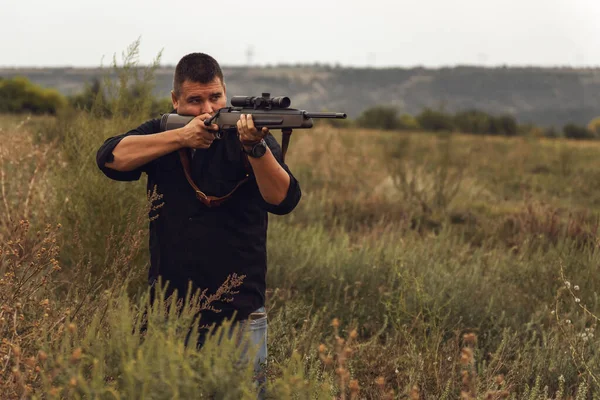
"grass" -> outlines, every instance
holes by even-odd
[[[596,156],[600,143],[554,140],[388,132],[336,128],[321,124],[313,130],[295,132],[286,161],[301,183],[304,198],[292,215],[271,217],[268,248],[269,394],[272,398],[551,399],[599,399],[600,360],[596,335],[600,292],[598,232],[600,162]],[[145,117],[140,110],[106,119],[75,112],[55,118],[0,117],[0,201],[0,386],[6,399],[34,398],[163,399],[211,396],[221,399],[255,398],[249,365],[240,362],[237,342],[209,343],[200,351],[183,346],[195,312],[210,305],[210,294],[186,302],[177,319],[170,299],[149,304],[144,279],[147,269],[147,210],[160,211],[160,195],[146,199],[145,182],[120,183],[107,180],[94,165],[95,151],[106,137],[125,131]]]

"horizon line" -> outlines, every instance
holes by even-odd
[[[496,64],[490,65],[471,63],[444,64],[435,66],[422,64],[410,65],[388,65],[384,66],[370,65],[343,65],[339,63],[309,62],[304,63],[298,62],[292,63],[242,64],[221,64],[221,68],[246,68],[265,69],[281,67],[290,67],[294,68],[303,67],[311,67],[337,69],[359,69],[382,70],[405,69],[423,69],[434,70],[464,68],[495,69],[570,69],[587,70],[600,69],[600,65],[577,65],[559,64],[551,65],[529,64]],[[4,65],[0,64],[0,69],[100,69],[113,68],[113,64],[105,65],[70,65],[66,64],[44,65]],[[158,64],[156,68],[175,68],[176,64]],[[134,66],[141,68],[151,67],[152,63],[146,64],[139,63]],[[121,67],[121,63],[116,66]]]

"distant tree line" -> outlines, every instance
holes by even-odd
[[[600,117],[593,120],[586,126],[570,123],[563,126],[561,130],[554,128],[542,128],[532,124],[519,124],[513,115],[493,115],[480,110],[473,109],[452,113],[426,108],[416,115],[400,114],[396,108],[389,106],[376,106],[366,110],[355,120],[355,125],[362,128],[366,128],[386,130],[399,130],[445,132],[457,132],[475,134],[512,136],[521,135],[529,135],[552,138],[563,137],[573,139],[600,139]]]
[[[532,135],[540,137],[563,137],[573,139],[600,139],[600,117],[593,120],[586,126],[571,123],[564,125],[559,131],[555,128],[543,128],[530,124],[519,124],[513,115],[495,115],[474,109],[462,111],[453,114],[440,110],[426,108],[416,115],[400,114],[396,108],[389,106],[376,106],[366,110],[355,120],[330,120],[326,122],[339,127],[355,126],[370,129],[446,132],[458,132],[476,134],[511,136],[522,135]],[[118,94],[112,97],[107,95],[110,88],[105,87],[98,78],[86,86],[82,92],[71,96],[65,96],[52,89],[43,88],[30,82],[27,78],[19,77],[4,79],[0,77],[0,113],[9,113],[14,114],[23,113],[55,115],[63,109],[73,109],[95,113],[101,117],[110,117],[116,113],[125,114],[136,111],[128,107],[139,107],[142,102],[148,102],[143,106],[149,110],[149,118],[171,110],[172,105],[169,98],[158,99],[152,96],[149,82],[139,80],[129,84],[125,90],[121,87]]]

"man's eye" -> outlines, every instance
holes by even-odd
[[[214,102],[219,100],[221,96],[213,96],[212,99],[213,103]]]

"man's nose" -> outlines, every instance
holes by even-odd
[[[206,113],[211,114],[214,110],[210,101],[205,101],[202,105],[202,113]]]

